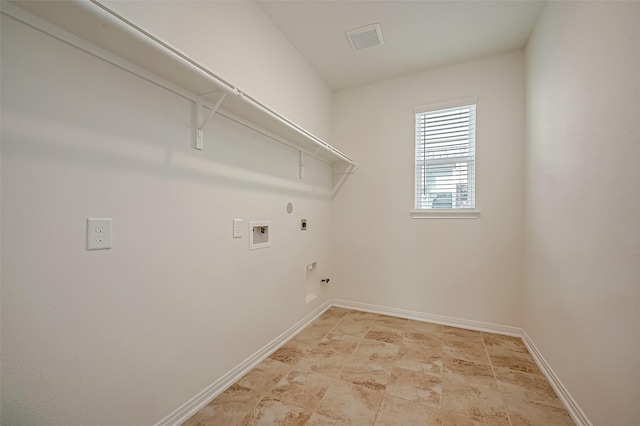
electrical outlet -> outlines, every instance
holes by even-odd
[[[87,235],[86,250],[109,249],[112,247],[112,218],[89,218],[87,221]]]

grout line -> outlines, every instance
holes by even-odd
[[[382,403],[383,402],[386,395],[386,387],[385,385],[385,389],[383,392],[382,397],[381,399],[373,421],[372,426],[374,426],[377,421],[378,415],[379,415]]]
[[[509,411],[507,407],[506,401],[502,398],[502,393],[500,389],[500,387],[498,383],[497,378],[493,364],[484,340],[484,333],[485,335],[484,331],[481,335],[483,346],[485,350],[487,357],[488,358],[490,367],[491,367],[494,379],[497,388],[501,398],[503,401],[505,408],[505,413],[507,414],[507,418],[509,422],[510,426],[513,426],[512,422],[510,418]]]

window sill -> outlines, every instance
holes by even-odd
[[[445,219],[449,218],[456,219],[475,219],[480,217],[480,211],[473,209],[428,209],[423,210],[414,210],[410,211],[410,214],[413,219]]]

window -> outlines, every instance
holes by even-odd
[[[475,211],[475,130],[477,97],[452,102],[415,108],[416,126],[415,140],[416,146],[415,169],[415,210],[412,214],[415,217],[422,217],[414,213],[442,213],[446,210],[454,216]],[[470,216],[477,217],[477,213]]]

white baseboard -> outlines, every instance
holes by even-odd
[[[578,426],[593,426],[584,413],[542,355],[526,332],[522,328],[445,316],[336,299],[330,299],[289,329],[210,385],[183,405],[154,426],[177,426],[184,422],[239,379],[265,359],[328,309],[332,306],[416,320],[436,323],[456,327],[518,337],[522,338],[524,343],[539,367],[548,380],[569,413]]]
[[[557,376],[525,330],[522,330],[522,338],[525,345],[539,367],[562,402],[574,421],[579,426],[594,426],[586,415]]]
[[[192,398],[179,408],[157,423],[153,426],[179,426],[243,376],[267,358],[310,323],[332,306],[331,300],[328,300],[300,321],[228,372]]]
[[[478,331],[482,331],[512,336],[521,337],[523,329],[516,327],[496,324],[431,314],[420,312],[380,306],[342,300],[332,299],[332,306],[347,308],[410,319],[435,323],[455,327],[463,328]]]

